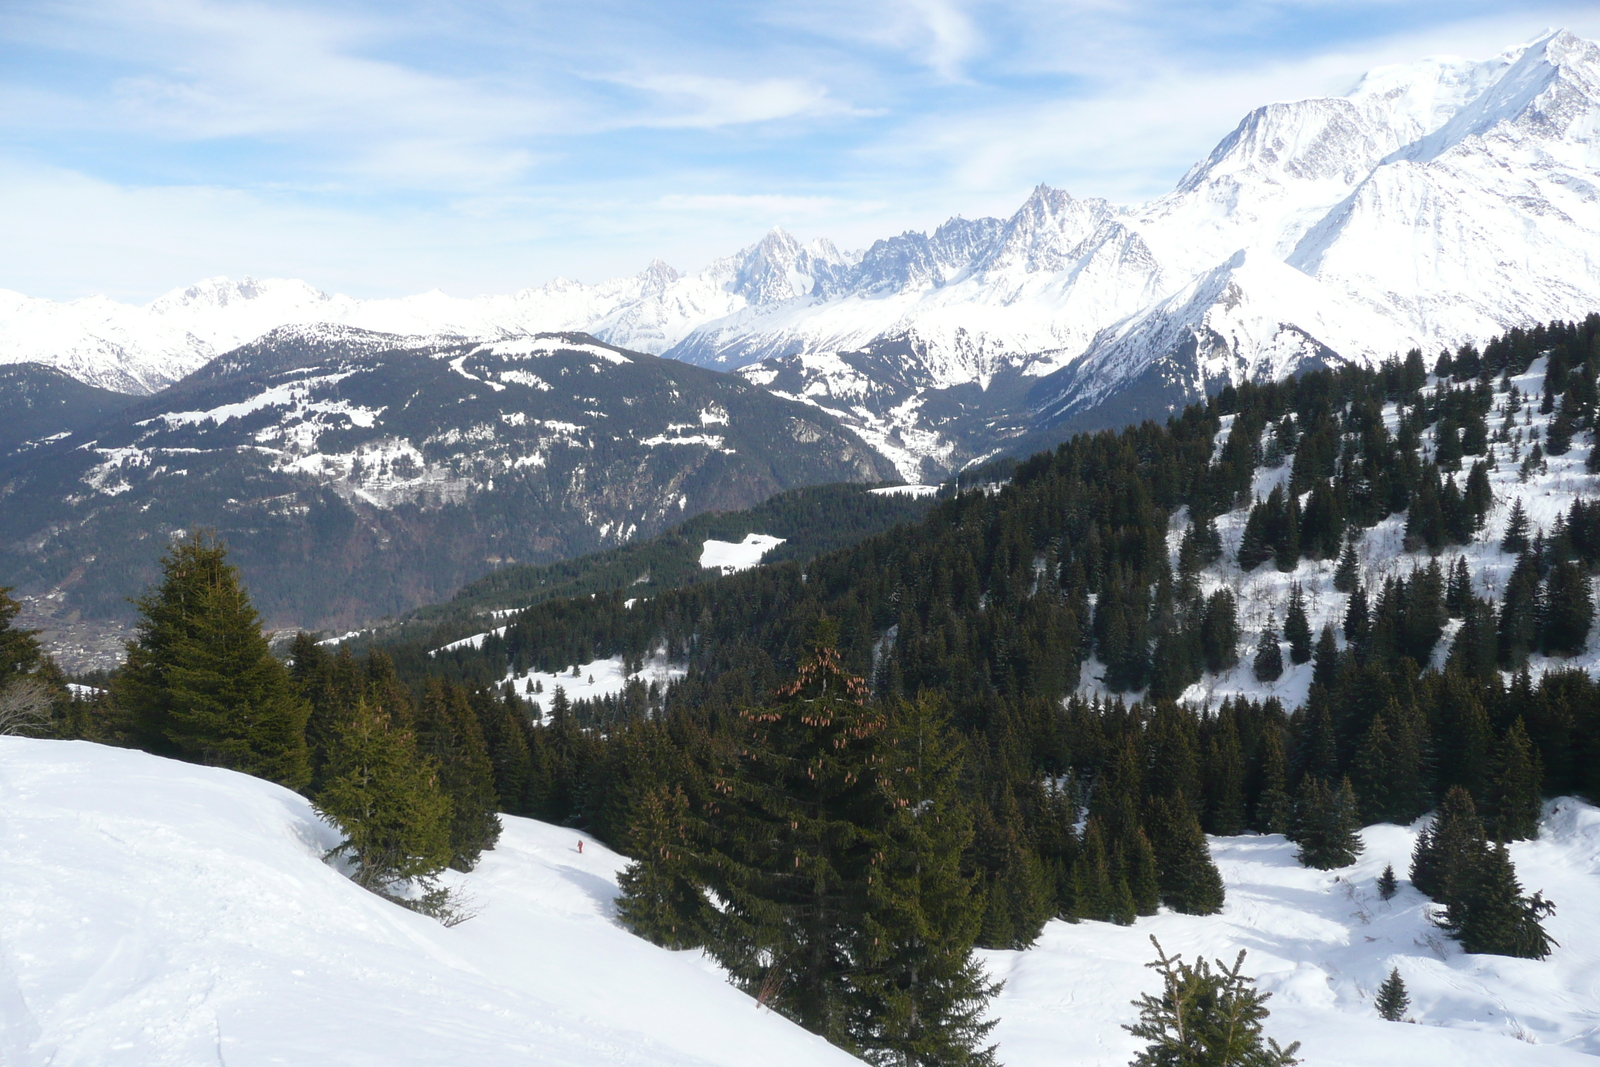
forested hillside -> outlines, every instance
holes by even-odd
[[[982,938],[991,945],[1027,943],[1050,914],[1128,918],[1190,891],[1164,856],[1204,830],[1291,829],[1318,810],[1334,821],[1412,819],[1460,784],[1500,838],[1524,835],[1539,794],[1597,790],[1600,694],[1588,673],[1560,668],[1588,646],[1591,573],[1600,559],[1585,463],[1594,416],[1600,318],[1510,333],[1486,346],[1427,360],[1415,352],[1376,371],[1317,372],[1291,382],[1231,389],[1169,423],[1076,438],[1015,468],[1008,485],[980,487],[939,503],[925,521],[804,564],[780,563],[631,603],[624,591],[546,603],[509,619],[501,640],[440,655],[401,655],[401,674],[442,674],[474,688],[606,658],[663,655],[688,671],[664,692],[636,687],[611,700],[567,707],[563,697],[517,693],[540,706],[522,809],[627,843],[634,798],[661,781],[683,786],[691,808],[705,799],[695,755],[788,679],[822,619],[835,626],[841,669],[864,678],[881,701],[936,696],[966,741],[963,778],[978,804],[970,859],[989,885]],[[1072,827],[1084,802],[1092,818],[1081,837]]]
[[[835,484],[786,491],[746,510],[709,512],[695,517],[650,539],[552,564],[505,566],[461,588],[449,601],[417,609],[374,632],[363,632],[351,646],[359,648],[377,639],[393,653],[403,644],[423,653],[482,631],[485,615],[500,617],[548,600],[625,590],[629,599],[646,599],[660,592],[720,577],[721,572],[701,565],[706,540],[739,543],[752,533],[783,539],[761,557],[764,563],[810,559],[925,515],[933,501],[927,494],[869,489],[861,485]]]
[[[694,543],[669,541],[465,592],[456,612],[518,596],[531,607],[494,613],[499,626],[436,643],[477,618],[456,614],[354,653],[299,636],[288,671],[270,656],[222,546],[193,537],[168,556],[163,585],[143,599],[140,638],[107,697],[66,707],[56,729],[259,773],[306,792],[344,831],[358,880],[400,903],[451,919],[449,900],[404,888],[449,866],[467,872],[498,837],[497,810],[580,828],[635,859],[621,878],[621,921],[664,946],[701,946],[751,995],[847,1049],[877,1061],[987,1065],[989,979],[972,948],[1026,948],[1051,918],[1125,925],[1159,912],[1215,916],[1230,892],[1205,836],[1283,833],[1303,866],[1341,872],[1358,862],[1373,823],[1409,824],[1431,810],[1404,871],[1387,862],[1374,891],[1388,901],[1407,878],[1430,917],[1466,951],[1543,960],[1559,947],[1543,927],[1557,904],[1519,878],[1508,844],[1538,836],[1544,797],[1600,794],[1600,687],[1592,676],[1593,573],[1600,568],[1600,507],[1593,500],[1600,318],[1511,333],[1483,347],[1230,389],[1168,423],[1073,438],[1054,451],[965,480],[921,517],[842,548],[679,585]],[[855,514],[856,533],[891,516],[885,505],[825,493],[776,503],[771,515]],[[622,580],[646,558],[665,564],[649,596]],[[755,533],[747,516],[706,520],[701,532]]]

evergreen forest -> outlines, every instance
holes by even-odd
[[[1466,951],[1543,958],[1552,947],[1539,922],[1556,905],[1521,885],[1504,845],[1536,835],[1543,799],[1570,793],[1600,799],[1600,683],[1561,662],[1589,645],[1600,547],[1600,501],[1580,500],[1544,527],[1515,510],[1499,548],[1515,560],[1504,589],[1489,595],[1462,555],[1496,504],[1489,476],[1510,449],[1528,478],[1597,429],[1600,315],[1584,321],[1513,330],[1483,346],[1228,388],[1166,422],[1073,437],[1052,451],[971,474],[918,518],[830,550],[711,580],[658,584],[647,597],[609,581],[572,595],[531,595],[500,632],[444,652],[463,622],[418,623],[354,651],[296,638],[285,665],[270,654],[222,546],[200,536],[172,549],[125,667],[95,701],[58,702],[48,728],[255,772],[306,792],[344,831],[363,878],[380,892],[448,865],[467,870],[496,839],[498,810],[578,828],[632,857],[619,910],[633,930],[666,946],[704,946],[753,997],[874,1063],[991,1063],[981,1005],[993,991],[970,950],[1029,946],[1050,918],[1128,924],[1163,907],[1203,916],[1222,908],[1225,892],[1205,835],[1286,833],[1307,866],[1337,870],[1360,853],[1359,826],[1435,815],[1407,873]],[[1342,600],[1337,620],[1314,628],[1295,584],[1248,648],[1235,595],[1212,577],[1223,556],[1245,573],[1325,561]],[[655,655],[688,666],[683,679],[586,701],[518,688],[507,679],[614,657],[631,666]],[[1264,683],[1309,663],[1312,681],[1303,703],[1234,695],[1213,704],[1181,699],[1198,682],[1244,665]],[[1365,531],[1397,523],[1409,569],[1370,583],[1356,547]],[[1542,391],[1524,394],[1510,381],[1544,359]],[[1245,518],[1237,543],[1224,543],[1216,520],[1233,512]],[[1542,440],[1524,432],[1529,407],[1552,416]],[[1264,497],[1253,486],[1270,469],[1286,476]]]

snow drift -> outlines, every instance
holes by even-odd
[[[579,855],[575,831],[505,816],[505,834],[472,874],[448,876],[477,916],[450,929],[363,892],[320,858],[337,838],[299,795],[246,776],[98,745],[2,737],[0,751],[0,1061],[11,1067],[90,1065],[297,1064],[524,1064],[815,1067],[856,1062],[736,992],[699,953],[668,953],[624,932],[612,917],[620,857],[591,841]],[[1591,1064],[1599,1053],[1600,949],[1592,936],[1600,911],[1600,810],[1570,799],[1548,805],[1541,840],[1511,846],[1522,881],[1560,904],[1547,929],[1562,943],[1547,962],[1465,955],[1428,922],[1428,902],[1408,886],[1384,903],[1373,885],[1386,861],[1404,872],[1416,829],[1381,825],[1365,830],[1366,853],[1355,866],[1330,873],[1301,868],[1278,835],[1211,839],[1229,899],[1220,916],[1156,915],[1130,927],[1051,921],[1033,950],[982,954],[1006,988],[994,1004],[1000,1061],[1011,1067],[1125,1065],[1137,1045],[1120,1027],[1135,1016],[1129,1001],[1152,986],[1150,933],[1170,951],[1227,957],[1248,948],[1247,968],[1273,996],[1268,1033],[1304,1043],[1305,1062],[1323,1067],[1456,1067]],[[1371,1001],[1390,966],[1399,968],[1411,992],[1410,1025],[1378,1020]]]

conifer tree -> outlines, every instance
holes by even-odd
[[[1260,635],[1252,663],[1252,669],[1255,677],[1258,681],[1270,683],[1281,677],[1283,669],[1282,655],[1274,621],[1270,617],[1267,626]]]
[[[1237,647],[1239,636],[1235,599],[1229,589],[1219,589],[1213,593],[1207,602],[1202,625],[1202,652],[1207,672],[1220,673],[1233,667],[1238,661]]]
[[[1410,1003],[1410,999],[1397,967],[1393,967],[1388,977],[1380,988],[1375,1005],[1380,1017],[1388,1021],[1400,1021]]]
[[[451,866],[457,870],[472,871],[482,851],[493,848],[501,832],[493,769],[476,715],[472,710],[466,693],[456,685],[430,679],[416,714],[415,726],[418,752],[438,767],[440,788],[451,801],[450,837],[452,850]]]
[[[1299,1041],[1283,1048],[1262,1033],[1268,1013],[1264,1003],[1272,995],[1254,990],[1254,980],[1241,973],[1246,953],[1241,949],[1231,969],[1218,960],[1215,972],[1203,957],[1190,966],[1179,957],[1168,957],[1152,935],[1158,959],[1148,965],[1163,977],[1161,995],[1145,994],[1133,1004],[1140,1009],[1139,1022],[1123,1028],[1150,1044],[1133,1059],[1131,1067],[1289,1067],[1300,1062],[1296,1057]]]
[[[55,712],[69,702],[65,679],[53,661],[43,651],[36,638],[37,631],[22,629],[12,624],[23,606],[9,595],[10,587],[0,587],[0,709],[0,733],[44,735],[54,732],[61,736],[95,738],[91,732],[71,728],[68,723],[51,721],[60,718]]]
[[[1589,579],[1570,561],[1563,560],[1555,565],[1551,571],[1542,605],[1540,628],[1540,643],[1542,651],[1549,655],[1572,656],[1584,650],[1593,619],[1594,611]]]
[[[1290,662],[1296,665],[1303,664],[1311,660],[1313,638],[1305,610],[1303,591],[1300,584],[1296,581],[1291,587],[1291,592],[1284,625],[1284,636],[1290,647]]]
[[[1477,851],[1469,867],[1459,873],[1448,901],[1444,924],[1467,952],[1537,959],[1547,958],[1555,943],[1544,930],[1541,921],[1554,911],[1554,905],[1536,893],[1531,899],[1523,894],[1504,843]]]
[[[1338,790],[1333,790],[1319,777],[1308,775],[1302,782],[1295,804],[1289,837],[1300,845],[1298,857],[1305,866],[1328,870],[1352,864],[1363,849],[1359,835],[1355,795],[1348,779],[1343,780]]]
[[[1341,554],[1333,578],[1334,587],[1338,592],[1353,593],[1360,583],[1360,563],[1356,548],[1356,538],[1353,532]]]
[[[888,722],[880,710],[869,705],[867,683],[843,669],[837,647],[837,623],[825,623],[818,632],[793,682],[781,688],[771,705],[743,709],[713,781],[715,803],[707,813],[709,867],[722,905],[708,948],[732,977],[758,1000],[832,1042],[848,1046],[852,1036],[854,996],[850,981],[864,948],[858,940],[872,902],[871,882],[889,848],[886,822],[888,803],[878,779]]]
[[[656,944],[673,949],[694,948],[704,942],[711,911],[703,891],[690,836],[689,802],[681,787],[669,788],[663,785],[647,791],[636,806],[626,845],[634,860],[619,874],[618,916],[632,932]]]
[[[1448,615],[1453,618],[1464,618],[1474,604],[1471,577],[1467,562],[1464,556],[1457,556],[1455,562],[1452,566],[1445,596],[1445,606]]]
[[[1263,753],[1262,758],[1261,787],[1256,804],[1253,826],[1259,833],[1286,833],[1289,829],[1292,812],[1292,805],[1288,790],[1288,766],[1279,730],[1270,726],[1264,731],[1261,743]]]
[[[1340,656],[1336,638],[1331,625],[1324,625],[1319,635],[1318,640],[1313,652],[1313,684],[1329,690],[1335,685],[1339,668]]]
[[[1232,836],[1243,832],[1246,827],[1245,811],[1244,766],[1233,715],[1225,712],[1221,717],[1209,744],[1205,767],[1206,784],[1205,795],[1205,827],[1208,832],[1223,836]]]
[[[860,938],[866,964],[852,982],[862,1007],[853,1013],[850,1043],[868,1062],[885,1065],[949,1065],[953,1067],[987,1067],[994,1062],[994,1048],[982,1044],[995,1022],[983,1018],[986,1003],[998,990],[971,954],[983,912],[976,876],[963,870],[962,856],[972,837],[972,823],[959,787],[962,752],[941,705],[929,696],[892,708],[880,783],[889,802],[888,847],[875,875],[869,875],[870,905]]]
[[[114,698],[131,720],[137,744],[152,751],[237,770],[300,790],[310,781],[304,732],[309,709],[295,691],[287,670],[271,653],[254,610],[223,545],[208,534],[197,533],[173,547],[163,561],[163,582],[136,602],[142,615],[135,640],[128,644],[128,660],[113,685]]]
[[[446,866],[452,857],[449,836],[450,802],[437,787],[434,767],[417,753],[410,732],[394,725],[386,714],[360,700],[329,738],[326,784],[315,800],[318,811],[336,825],[346,838],[334,852],[348,855],[355,863],[354,881],[381,894],[390,895],[405,881],[419,879],[425,883]]]
[[[1537,838],[1541,806],[1542,769],[1538,752],[1532,744],[1522,718],[1518,715],[1499,745],[1495,760],[1495,772],[1489,792],[1489,826],[1496,840],[1505,841]]]
[[[1394,784],[1398,755],[1384,716],[1380,711],[1373,719],[1366,736],[1358,749],[1353,768],[1353,782],[1360,800],[1363,820],[1370,822],[1380,822],[1393,820],[1395,807],[1391,793]]]
[[[1142,827],[1136,829],[1124,840],[1119,856],[1119,862],[1114,868],[1115,874],[1126,881],[1128,893],[1134,913],[1140,916],[1155,915],[1161,900],[1159,870],[1153,845]]]
[[[1151,827],[1162,903],[1181,913],[1203,915],[1217,913],[1223,905],[1225,893],[1220,874],[1211,858],[1207,842],[1193,813],[1185,807],[1157,796],[1152,803]]]
[[[1125,878],[1119,887],[1113,878],[1102,825],[1098,818],[1091,816],[1085,828],[1082,846],[1073,865],[1071,879],[1073,890],[1073,919],[1130,924],[1134,921],[1136,911]]]
[[[1387,901],[1392,899],[1398,891],[1398,880],[1392,864],[1387,864],[1377,880],[1377,886],[1381,899]]]
[[[1351,593],[1343,623],[1343,631],[1347,641],[1360,645],[1366,640],[1370,628],[1368,600],[1365,589],[1358,584]]]
[[[1447,792],[1432,820],[1420,833],[1413,851],[1410,880],[1419,891],[1436,900],[1448,900],[1454,897],[1456,883],[1486,846],[1486,835],[1470,794],[1458,784]]]
[[[1518,555],[1526,551],[1530,542],[1530,524],[1521,498],[1519,496],[1514,502],[1500,546],[1502,551]]]

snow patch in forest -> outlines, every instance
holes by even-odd
[[[784,542],[786,539],[764,534],[750,533],[742,541],[737,543],[708,539],[704,541],[698,565],[703,569],[720,569],[723,574],[731,574],[758,565],[765,554]]]
[[[918,498],[938,493],[939,485],[908,484],[904,485],[882,487],[869,490],[872,495],[906,495]]]
[[[654,681],[662,691],[687,674],[687,665],[670,661],[664,649],[659,649],[644,661],[640,670],[628,674],[623,656],[617,655],[553,672],[533,670],[521,673],[510,672],[504,681],[513,685],[517,693],[525,699],[537,702],[547,710],[557,687],[563,688],[570,700],[586,700],[614,696],[621,693],[629,682],[638,681],[648,687]]]

